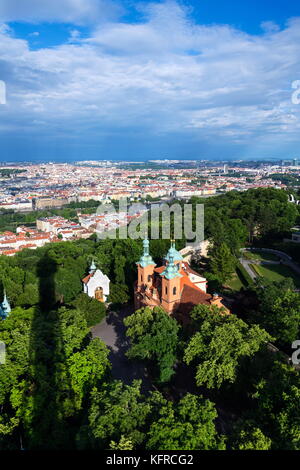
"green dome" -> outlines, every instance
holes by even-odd
[[[183,258],[179,251],[177,251],[175,247],[175,243],[173,241],[169,250],[165,258],[166,261],[170,262],[171,257],[173,260],[174,261],[182,261],[183,259]]]
[[[165,269],[162,273],[162,277],[163,276],[169,280],[174,278],[177,277],[182,277],[182,276],[179,272],[178,267],[179,266],[174,264],[174,260],[171,254],[170,257],[169,262]]]
[[[93,273],[92,272],[96,271],[97,268],[95,264],[94,259],[91,264],[89,269],[89,273]]]
[[[154,265],[155,267],[155,264],[149,252],[149,241],[146,237],[143,241],[143,254],[140,259],[136,264],[138,264],[142,267],[145,267],[149,265]]]

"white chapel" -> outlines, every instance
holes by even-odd
[[[83,285],[83,292],[87,294],[90,297],[92,297],[101,302],[106,302],[109,294],[109,290],[110,280],[99,268],[98,270],[93,260],[89,270],[89,274],[82,279]]]

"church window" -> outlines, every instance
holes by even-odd
[[[148,275],[148,282],[152,281],[151,280],[151,275]]]
[[[168,290],[166,286],[165,288],[165,294],[169,293],[168,292]]]
[[[173,295],[176,295],[176,287],[173,287]]]

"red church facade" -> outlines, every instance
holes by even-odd
[[[149,252],[149,241],[144,239],[143,243],[144,251],[141,259],[137,262],[138,272],[138,278],[135,285],[135,309],[147,306],[153,308],[157,306],[161,307],[170,315],[175,313],[188,314],[195,305],[202,304],[209,306],[214,305],[220,307],[224,307],[228,313],[228,309],[223,305],[223,299],[216,294],[212,295],[206,292],[206,279],[202,277],[190,267],[188,263],[184,261],[180,253],[176,249],[173,241],[165,259],[165,264],[157,268]]]

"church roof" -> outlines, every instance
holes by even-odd
[[[196,305],[200,304],[211,305],[211,301],[212,297],[211,295],[206,293],[200,289],[193,285],[187,284],[189,283],[184,283],[184,284],[181,296],[180,305],[180,310],[188,311]]]
[[[84,284],[88,284],[88,283],[92,277],[95,277],[93,276],[97,273],[100,273],[102,276],[107,278],[108,279],[109,279],[108,276],[103,273],[100,269],[96,269],[96,270],[91,272],[86,276],[82,279],[82,281]]]
[[[91,273],[87,275],[87,276],[82,279],[82,282],[85,284],[87,284],[92,276],[94,275],[94,272]]]
[[[149,252],[149,241],[146,237],[143,241],[143,254],[140,259],[136,264],[138,264],[142,267],[147,267],[145,266],[154,265],[155,267],[155,263],[152,258],[152,257]]]
[[[177,251],[175,247],[175,243],[173,241],[169,249],[167,254],[165,258],[166,261],[170,262],[170,258],[173,258],[173,261],[182,261],[183,259],[183,258],[179,251]]]
[[[182,275],[179,271],[178,267],[179,266],[174,264],[174,261],[172,256],[170,256],[169,261],[169,262],[162,273],[161,274],[161,275],[170,280],[170,279],[174,279],[176,277],[182,277]]]

